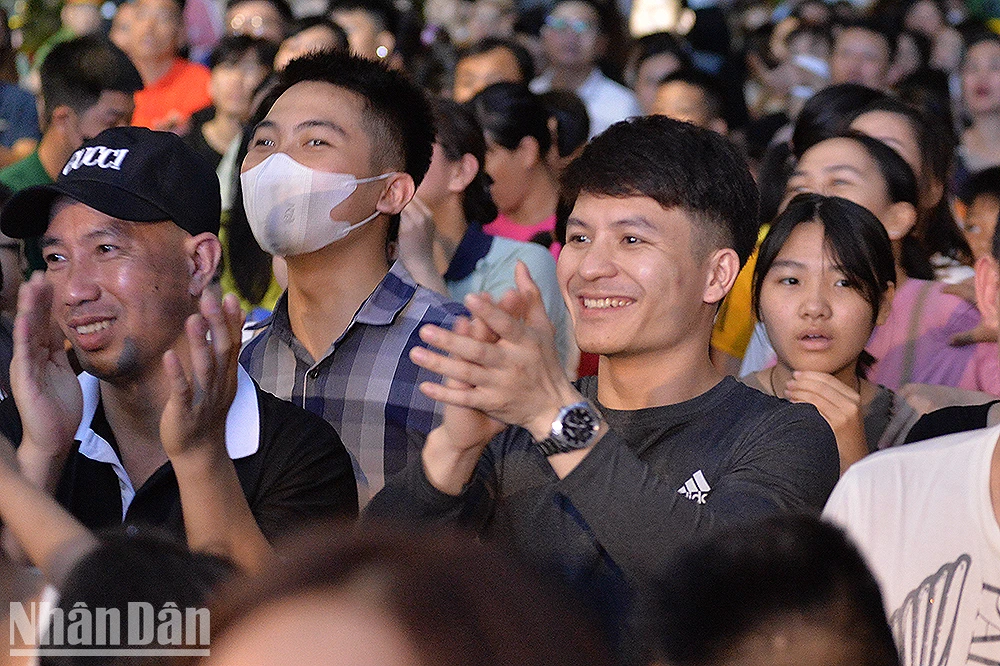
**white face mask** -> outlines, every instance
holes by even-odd
[[[285,153],[275,153],[241,175],[244,205],[250,227],[260,246],[269,253],[279,256],[294,256],[315,251],[346,237],[349,232],[362,226],[378,216],[378,210],[358,224],[330,219],[331,211],[349,197],[359,184],[389,178],[395,171],[373,177],[360,179],[352,175],[314,170],[297,162]]]

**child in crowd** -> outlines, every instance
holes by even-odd
[[[858,459],[879,448],[899,444],[918,415],[899,395],[864,378],[865,367],[871,359],[863,349],[876,324],[882,322],[889,311],[896,279],[892,250],[885,228],[868,210],[845,199],[806,193],[795,197],[772,225],[771,230],[760,249],[754,275],[754,303],[757,316],[764,325],[777,354],[776,365],[743,378],[745,383],[769,394],[815,405],[836,434],[842,472]]]

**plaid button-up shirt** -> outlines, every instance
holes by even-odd
[[[430,430],[440,422],[442,406],[422,394],[418,387],[422,381],[440,381],[440,377],[415,365],[409,358],[409,350],[420,343],[417,330],[427,322],[450,329],[456,316],[467,313],[462,306],[418,285],[398,261],[355,314],[349,326],[320,359],[313,359],[291,330],[286,294],[281,297],[272,316],[252,327],[260,331],[242,350],[240,362],[262,389],[323,417],[336,428],[352,457],[358,488],[359,503],[363,506],[384,485],[385,478],[405,468]]]

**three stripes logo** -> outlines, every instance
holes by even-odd
[[[695,501],[699,504],[705,504],[711,488],[704,476],[703,472],[699,468],[686,482],[683,486],[678,489],[678,494],[684,495],[687,499]]]

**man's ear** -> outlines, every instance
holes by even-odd
[[[709,270],[707,274],[705,289],[703,293],[703,301],[707,304],[716,304],[723,300],[732,288],[740,271],[740,263],[739,258],[735,250],[731,248],[724,248],[714,251],[708,261]]]
[[[983,256],[975,264],[975,289],[977,306],[982,316],[981,325],[997,328],[1000,323],[1000,304],[997,303],[1000,296],[1000,268],[996,259],[991,256]]]
[[[185,249],[188,261],[189,277],[189,293],[195,297],[200,297],[201,293],[212,283],[220,264],[222,255],[221,244],[218,237],[214,234],[206,232],[185,239]]]
[[[882,325],[887,321],[891,308],[892,302],[895,297],[896,292],[896,288],[893,283],[889,283],[889,285],[881,300],[876,318],[876,325]]]
[[[54,108],[48,123],[48,127],[60,128],[65,132],[67,124],[75,120],[77,116],[76,112],[70,107],[66,105],[59,105]]]
[[[893,204],[889,207],[884,219],[881,220],[886,229],[890,239],[894,241],[902,240],[916,224],[917,216],[916,208],[911,204],[907,202],[898,202]]]
[[[465,153],[460,160],[451,165],[452,170],[447,187],[449,192],[456,193],[460,193],[464,191],[478,174],[480,165],[475,156],[469,153]]]
[[[416,188],[413,179],[409,174],[402,172],[396,172],[387,178],[381,195],[376,205],[376,209],[381,213],[392,215],[399,214],[414,196]]]

